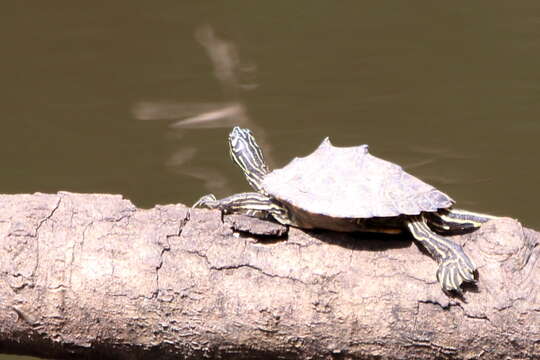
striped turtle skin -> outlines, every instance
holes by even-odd
[[[444,291],[460,292],[463,282],[474,282],[476,266],[460,245],[443,235],[471,230],[490,220],[493,216],[460,210],[453,208],[454,202],[449,196],[406,172],[399,166],[370,154],[367,145],[351,147],[334,147],[327,137],[312,154],[294,159],[284,167],[271,172],[266,164],[262,151],[249,129],[234,127],[229,136],[229,149],[232,160],[240,167],[249,185],[255,191],[236,194],[217,200],[213,194],[204,195],[192,207],[218,209],[225,213],[238,213],[265,219],[273,219],[282,224],[307,229],[316,228],[347,232],[364,231],[391,233],[409,232],[418,243],[422,245],[438,264],[437,277]]]

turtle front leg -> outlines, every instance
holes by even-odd
[[[217,203],[218,203],[217,199],[214,194],[206,194],[197,200],[192,206],[192,208],[205,208],[214,209],[219,207]]]
[[[191,208],[219,209],[225,214],[242,214],[263,219],[273,218],[285,225],[290,225],[288,213],[286,209],[278,204],[269,197],[263,194],[255,192],[246,192],[232,195],[219,200],[212,194],[203,195]]]
[[[437,278],[441,285],[443,290],[461,292],[460,286],[464,282],[475,282],[474,273],[476,267],[472,260],[466,255],[461,246],[431,231],[423,214],[417,216],[410,216],[407,220],[407,227],[413,236],[429,253],[439,264],[437,272]]]
[[[495,216],[479,213],[472,212],[460,209],[441,209],[437,212],[427,214],[430,224],[443,232],[464,231],[479,228],[483,223],[496,218]]]

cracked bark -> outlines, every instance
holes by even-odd
[[[225,359],[272,358],[379,358],[397,359],[416,358],[540,358],[539,234],[508,218],[489,222],[476,232],[456,237],[479,267],[477,286],[468,287],[462,299],[445,296],[435,278],[436,264],[416,247],[407,236],[400,237],[371,234],[343,234],[319,231],[308,232],[290,228],[288,235],[276,238],[281,230],[265,223],[239,217],[223,219],[216,211],[190,210],[182,205],[157,206],[149,210],[138,209],[129,201],[113,195],[58,193],[60,194],[0,195],[0,350],[54,357],[88,357],[127,359],[158,358],[163,359],[217,357]],[[249,230],[250,226],[258,232],[275,235],[257,239],[234,230]]]

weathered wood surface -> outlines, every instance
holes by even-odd
[[[266,358],[374,358],[397,359],[420,358],[540,358],[539,234],[508,218],[491,221],[474,233],[456,237],[479,267],[477,286],[467,287],[463,298],[450,298],[442,292],[435,278],[436,264],[406,236],[399,237],[290,230],[286,237],[266,237],[262,240],[238,234],[232,229],[246,227],[240,219],[224,219],[217,211],[191,210],[182,205],[157,206],[150,210],[138,209],[129,201],[113,195],[58,193],[60,194],[0,195],[0,352],[13,351],[56,357],[68,356],[125,359],[196,359],[205,357],[229,359]]]

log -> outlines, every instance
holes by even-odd
[[[224,217],[217,211],[190,209],[181,204],[139,209],[119,195],[59,193],[55,194],[0,195],[0,351],[57,358],[146,359],[198,359],[202,358],[245,359],[265,358],[332,359],[372,358],[383,359],[474,359],[509,358],[530,359],[540,357],[539,233],[523,227],[511,218],[498,218],[471,233],[454,237],[478,266],[478,282],[465,287],[463,296],[449,296],[442,291],[435,277],[437,265],[406,235],[348,234],[323,231],[304,231],[293,228],[281,233],[280,226],[243,217]]]

